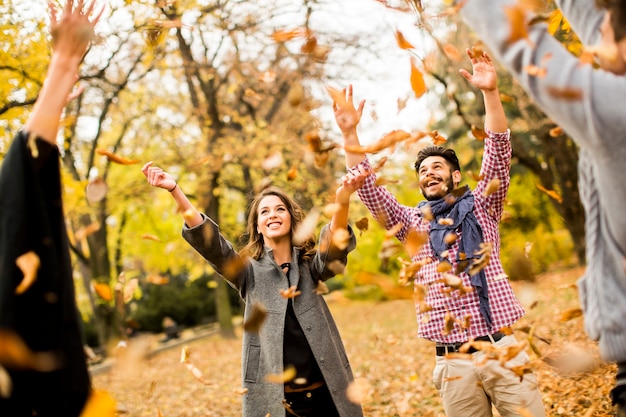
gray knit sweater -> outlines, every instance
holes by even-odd
[[[591,65],[584,65],[548,33],[546,24],[536,24],[529,27],[529,39],[509,44],[510,24],[503,7],[515,4],[517,0],[468,0],[461,12],[464,19],[476,32],[498,60],[505,65],[547,115],[570,135],[580,147],[579,185],[586,216],[587,270],[579,282],[580,298],[585,314],[585,327],[591,338],[599,341],[602,358],[609,361],[626,362],[626,215],[623,211],[626,206],[626,186],[622,175],[626,158],[626,76],[617,76],[602,70],[594,70]],[[593,0],[557,0],[559,7],[585,45],[591,45],[599,41],[599,28],[604,11],[597,9]],[[550,88],[577,88],[583,96],[580,100],[566,100],[550,94]],[[546,77],[533,77],[524,70],[530,64],[547,67]],[[553,56],[549,59],[544,59],[548,54]]]

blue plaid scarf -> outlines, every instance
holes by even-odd
[[[482,230],[473,212],[474,206],[474,197],[468,185],[454,191],[454,196],[431,201],[423,201],[418,204],[420,208],[428,204],[431,209],[434,218],[430,225],[429,240],[434,253],[440,261],[444,260],[440,254],[449,249],[449,245],[445,243],[444,239],[447,234],[453,232],[460,227],[462,231],[462,236],[459,242],[459,252],[465,254],[468,260],[478,257],[474,254],[480,250],[480,245],[483,241]],[[470,281],[479,298],[479,309],[481,314],[491,328],[492,323],[488,295],[486,275],[482,269],[477,273],[470,276]],[[441,225],[438,221],[442,218],[450,218],[455,222],[451,225]],[[465,269],[469,273],[470,262]]]

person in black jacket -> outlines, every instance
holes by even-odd
[[[94,33],[94,27],[103,12],[94,9],[94,2],[67,0],[60,15],[51,3],[50,12],[50,28],[53,50],[44,84],[26,124],[13,140],[0,169],[0,309],[0,372],[9,377],[1,380],[0,415],[13,417],[30,416],[80,416],[91,391],[91,385],[86,363],[80,320],[76,304],[68,242],[63,212],[59,156],[56,140],[61,116],[77,78],[77,71]]]

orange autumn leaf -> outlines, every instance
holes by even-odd
[[[127,282],[124,287],[123,298],[124,298],[124,302],[127,303],[131,301],[138,286],[138,279],[134,278]]]
[[[332,99],[334,104],[336,104],[339,108],[344,109],[350,108],[346,100],[345,93],[344,91],[336,89],[330,86],[326,86],[326,89]]]
[[[462,55],[454,45],[450,44],[446,44],[443,48],[444,52],[452,61],[459,62],[462,60]]]
[[[81,241],[87,237],[94,233],[100,229],[100,223],[98,222],[94,222],[76,231],[74,236],[76,240],[77,241]]]
[[[292,181],[296,179],[297,175],[297,168],[296,166],[292,166],[289,170],[287,174],[287,179],[288,181]]]
[[[31,287],[36,280],[38,270],[41,264],[39,256],[34,251],[30,251],[16,258],[16,264],[23,274],[23,278],[19,285],[15,289],[15,294],[22,294]]]
[[[296,369],[293,365],[288,365],[284,370],[282,374],[269,374],[265,376],[265,380],[271,383],[275,383],[280,384],[291,381],[297,376]]]
[[[280,30],[273,33],[272,37],[275,42],[283,42],[291,40],[300,37],[307,37],[309,33],[308,29],[302,28],[298,28],[291,30]]]
[[[571,320],[575,318],[582,317],[583,313],[582,309],[578,308],[573,308],[562,312],[560,319],[563,322]]]
[[[146,278],[146,282],[157,285],[164,285],[169,283],[169,279],[168,277],[164,277],[157,274],[149,274]]]
[[[284,299],[294,298],[301,294],[301,291],[297,290],[297,288],[295,285],[290,287],[286,290],[280,290],[280,293],[281,297],[286,298]]]
[[[401,130],[394,130],[387,134],[377,142],[371,145],[367,146],[345,146],[344,149],[349,152],[363,154],[370,153],[372,154],[377,153],[394,145],[398,143],[406,140],[410,138],[411,134],[405,131]]]
[[[117,415],[117,408],[114,400],[107,391],[99,390],[92,390],[87,402],[80,415],[80,417],[113,417]]]
[[[562,99],[568,101],[574,101],[581,100],[583,95],[581,90],[577,88],[571,87],[564,87],[562,88],[551,86],[547,88],[547,92],[553,97],[558,99]]]
[[[527,28],[525,19],[526,13],[523,7],[519,5],[505,6],[504,9],[505,13],[509,21],[511,29],[508,41],[509,43],[513,43],[519,40],[528,38]]]
[[[29,369],[43,372],[47,372],[58,368],[58,358],[52,354],[47,352],[33,352],[17,333],[4,329],[0,329],[0,366],[4,366],[19,369]]]
[[[101,149],[97,149],[96,151],[98,154],[106,156],[109,161],[123,165],[130,165],[138,163],[140,161],[137,159],[128,159],[113,153],[107,150]]]
[[[411,71],[410,80],[412,89],[416,97],[417,98],[421,97],[426,91],[426,87],[423,74],[421,72],[417,67],[416,59],[412,58],[411,61]]]
[[[540,185],[541,184],[536,184],[536,187],[541,191],[556,201],[560,204],[563,202],[562,198],[556,191],[547,189]]]
[[[402,49],[414,49],[414,46],[410,43],[408,42],[404,36],[400,31],[396,29],[395,35],[398,46]]]
[[[477,140],[482,141],[488,137],[487,133],[483,130],[479,128],[474,125],[472,125],[471,128],[471,132],[472,134]]]
[[[486,197],[494,193],[500,188],[501,182],[499,178],[494,178],[489,181],[482,195]]]
[[[554,127],[555,128],[550,129],[549,134],[552,137],[557,137],[563,134],[564,133],[562,128],[558,126]]]
[[[145,233],[147,234],[144,234],[140,237],[144,240],[151,240],[157,242],[162,242],[162,240],[158,237],[154,235]]]
[[[428,133],[428,134],[431,138],[433,142],[434,145],[439,146],[444,144],[448,140],[443,136],[436,130],[434,131]]]
[[[100,283],[96,282],[97,283],[93,283],[93,287],[96,293],[103,299],[107,301],[111,301],[113,296],[112,291],[109,285],[104,283]]]

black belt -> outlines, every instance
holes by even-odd
[[[468,342],[458,342],[453,344],[437,344],[436,349],[436,356],[444,356],[448,353],[458,352],[462,345]],[[482,336],[474,338],[474,341],[482,341],[491,342],[491,337],[495,343],[502,339],[506,335],[502,332],[497,332],[489,336]],[[479,351],[473,347],[470,347],[467,351],[467,353],[474,353]]]

